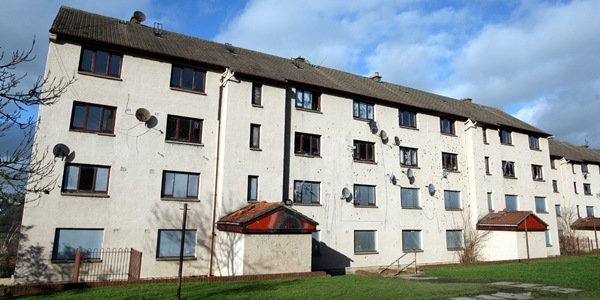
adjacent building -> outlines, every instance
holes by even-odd
[[[183,35],[142,24],[135,18],[127,22],[62,6],[51,28],[46,71],[77,79],[56,105],[40,107],[36,143],[55,150],[57,186],[50,193],[26,204],[23,220],[24,229],[15,276],[18,282],[69,281],[75,249],[132,247],[143,253],[141,277],[174,277],[177,273],[183,203],[188,203],[184,276],[215,276],[286,272],[285,265],[293,262],[293,272],[324,270],[347,272],[357,268],[386,266],[399,259],[403,265],[416,259],[419,264],[458,262],[467,235],[479,231],[492,231],[482,254],[487,261],[559,255],[557,208],[576,205],[583,214],[594,216],[594,189],[600,189],[599,158],[596,150],[585,150],[595,156],[573,156],[541,130],[494,108],[476,104],[470,99],[457,100],[387,82],[378,74],[365,77],[315,65],[300,57],[288,59]],[[271,222],[275,213],[290,216],[290,222]],[[253,231],[249,222],[261,223],[261,231]]]

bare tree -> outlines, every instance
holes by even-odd
[[[565,207],[561,209],[561,215],[557,217],[557,225],[559,233],[559,237],[560,247],[561,254],[570,254],[568,255],[578,254],[579,250],[578,244],[580,236],[577,231],[571,226],[579,217],[576,211],[569,207]]]
[[[464,224],[463,235],[464,249],[458,252],[459,261],[462,263],[472,263],[477,262],[483,260],[483,251],[485,244],[490,238],[491,231],[481,230],[476,230],[476,222],[473,222],[472,217],[470,210],[468,210],[466,216],[463,213]]]
[[[56,178],[50,179],[53,173],[54,161],[49,158],[49,148],[40,149],[36,143],[34,137],[37,123],[34,117],[25,117],[23,113],[30,107],[41,105],[50,105],[57,102],[62,94],[66,91],[69,85],[75,81],[74,77],[68,79],[51,77],[50,71],[45,77],[40,76],[31,87],[23,91],[22,82],[28,74],[17,75],[15,71],[19,65],[33,61],[36,56],[32,54],[35,44],[35,39],[28,51],[14,51],[11,57],[5,58],[5,51],[0,52],[0,143],[6,143],[7,133],[11,130],[20,130],[25,133],[19,143],[5,153],[0,153],[0,199],[9,199],[9,195],[14,194],[24,195],[30,193],[39,196],[43,193],[47,193],[55,187]]]

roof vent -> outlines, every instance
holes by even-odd
[[[374,76],[371,77],[371,79],[377,82],[381,82],[382,77],[380,76],[379,72],[376,71]]]
[[[143,12],[139,11],[135,11],[133,14],[133,15],[130,20],[131,23],[139,24],[145,20],[146,18],[145,14]]]
[[[230,43],[225,43],[225,47],[227,50],[228,51],[233,54],[236,54],[236,48]]]
[[[466,98],[462,99],[462,101],[470,103],[472,103],[472,98]]]
[[[305,59],[303,57],[299,56],[295,58],[292,58],[292,62],[297,68],[302,69],[301,63],[305,63]]]

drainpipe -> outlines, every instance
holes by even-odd
[[[213,208],[211,227],[210,257],[209,264],[209,276],[214,276],[213,271],[213,262],[215,254],[214,255],[216,220],[217,204],[218,196],[220,193],[219,183],[221,179],[221,175],[219,172],[221,165],[220,157],[221,141],[221,132],[223,97],[223,91],[230,78],[233,77],[234,73],[228,66],[225,71],[221,76],[219,90],[218,108],[217,117],[217,135],[215,167],[214,187]]]

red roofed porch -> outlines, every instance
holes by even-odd
[[[516,231],[524,232],[525,231],[544,231],[547,229],[548,225],[533,213],[529,211],[499,211],[501,212],[490,213],[481,219],[477,224],[477,229],[480,230]]]

